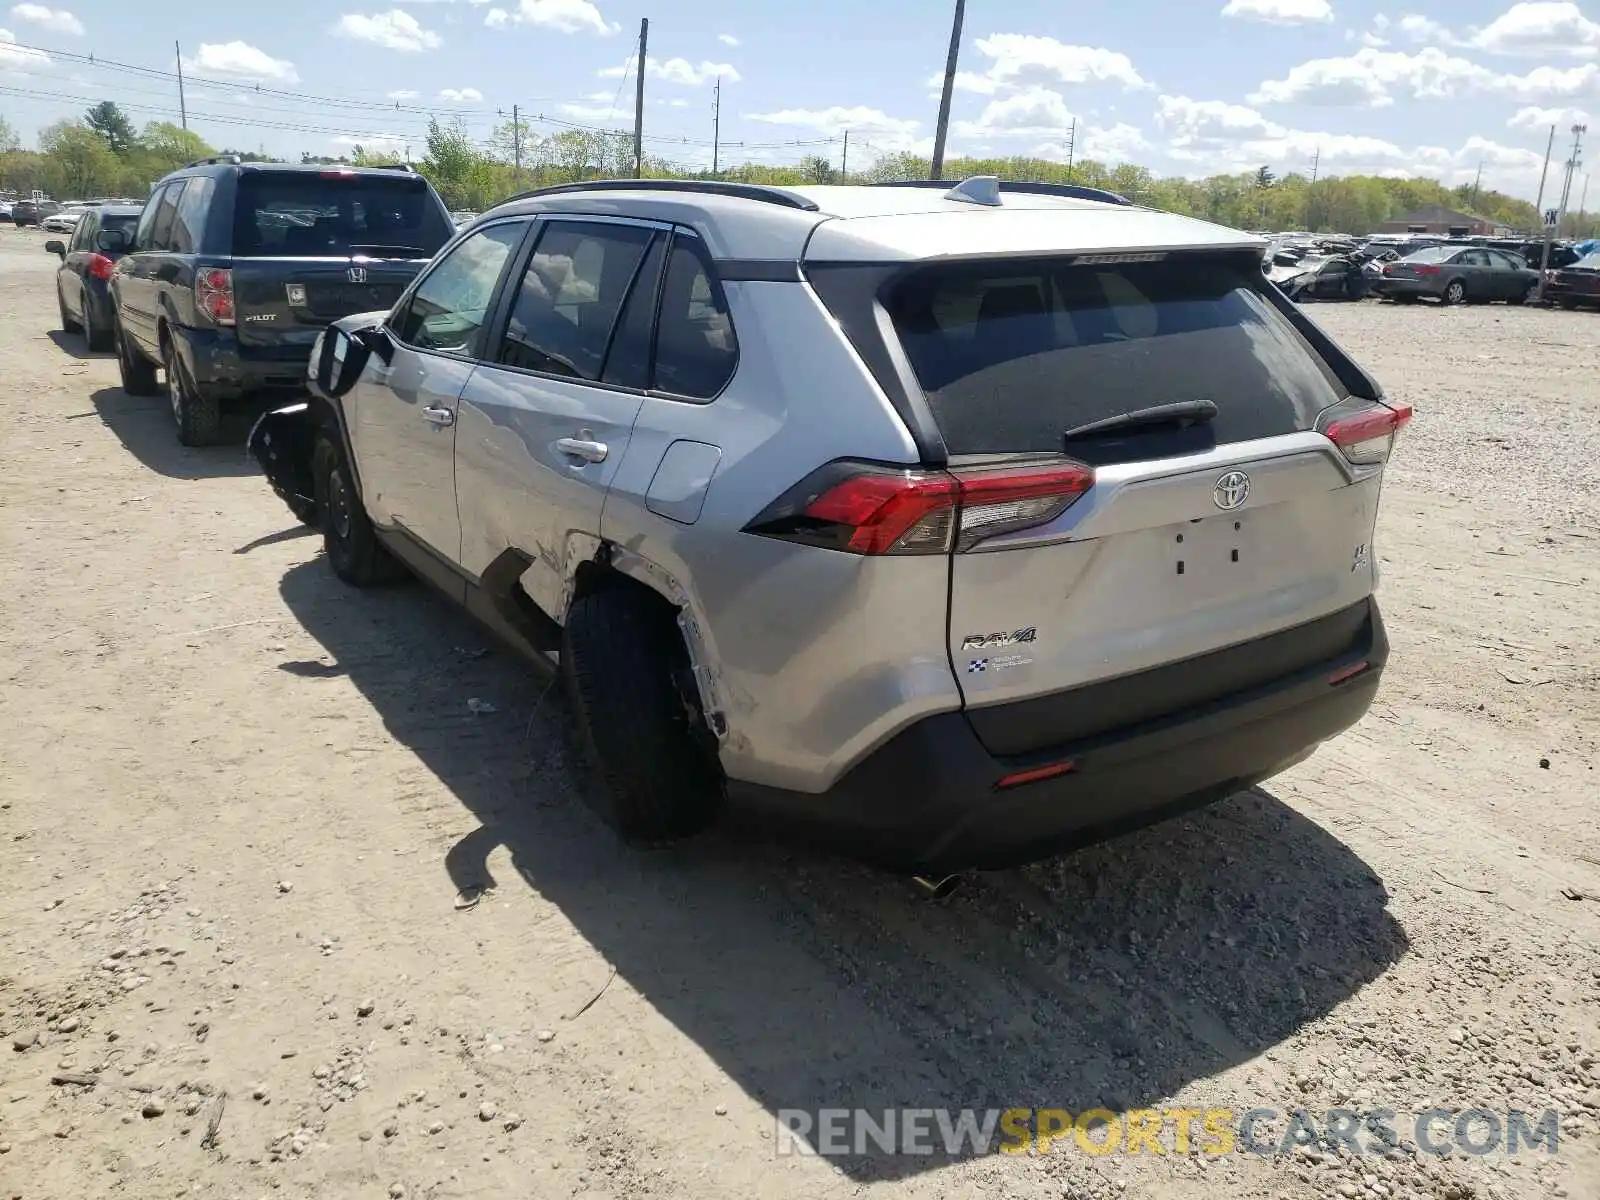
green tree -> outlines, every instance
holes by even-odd
[[[489,205],[493,182],[487,159],[480,152],[463,124],[458,121],[445,125],[430,117],[426,145],[426,156],[421,166],[422,172],[431,180],[445,202],[452,209],[478,209]]]
[[[20,140],[14,128],[4,116],[0,114],[0,153],[9,153],[18,151],[20,147]]]
[[[84,118],[85,125],[103,138],[109,150],[120,157],[129,153],[133,148],[137,139],[134,126],[122,109],[114,102],[107,100],[96,104],[87,111]]]
[[[121,165],[99,134],[83,125],[64,121],[49,127],[40,134],[40,145],[50,163],[47,170],[50,191],[63,198],[87,198],[115,190]]]
[[[151,122],[146,124],[138,140],[139,148],[147,158],[150,169],[155,171],[154,178],[191,162],[214,155],[216,151],[196,133],[169,122]]]

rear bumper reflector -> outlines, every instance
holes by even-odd
[[[1001,778],[995,785],[995,790],[1006,790],[1057,777],[1074,772],[1077,768],[1077,762],[1071,760],[1010,774]]]
[[[1338,686],[1371,670],[1371,663],[1367,661],[1362,661],[1335,672],[1328,677],[1327,681],[1330,686]]]

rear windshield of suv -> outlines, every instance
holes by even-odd
[[[239,257],[347,257],[354,253],[377,257],[423,258],[432,256],[454,233],[454,227],[421,178],[397,173],[394,177],[339,173],[247,171],[240,173],[235,211],[234,256]]]
[[[1062,452],[1066,430],[1131,411],[1185,401],[1210,400],[1219,407],[1208,433],[1219,444],[1310,429],[1319,413],[1345,396],[1331,371],[1266,296],[1253,255],[1080,266],[1063,257],[946,263],[921,269],[902,281],[887,300],[890,314],[951,454]]]

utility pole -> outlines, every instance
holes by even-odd
[[[1566,175],[1560,204],[1555,214],[1556,218],[1553,226],[1547,219],[1548,214],[1541,214],[1541,219],[1546,219],[1545,236],[1537,294],[1537,299],[1542,301],[1544,297],[1545,281],[1553,242],[1564,220],[1573,178],[1581,163],[1581,139],[1587,128],[1586,124],[1576,123],[1570,128],[1574,138],[1572,154],[1566,164]]]
[[[1589,175],[1586,172],[1580,196],[1580,201],[1577,222],[1577,229],[1580,234],[1586,223],[1586,203]]]
[[[955,76],[957,69],[964,16],[965,0],[956,0],[950,41],[937,121],[931,166],[931,177],[936,180],[942,179],[945,152]]]
[[[522,172],[522,158],[520,130],[520,114],[519,105],[514,103],[513,108],[513,141],[515,180],[520,187]]]
[[[1472,197],[1471,206],[1475,215],[1479,200],[1483,160],[1480,158],[1480,163],[1476,173],[1475,180],[1472,191]]]
[[[849,132],[847,128],[843,133],[843,144],[840,173],[842,178],[847,178],[848,172]]]
[[[634,138],[635,178],[643,178],[643,151],[642,138],[644,107],[644,93],[649,22],[647,18],[642,18],[641,22],[636,67],[636,97]]]
[[[1073,177],[1077,119],[1073,117],[1071,124],[1067,146],[1068,152],[1067,174],[1069,180]]]
[[[1320,167],[1320,145],[1314,153],[1311,178],[1307,198],[1307,212],[1306,219],[1311,232],[1316,232],[1316,226],[1314,221],[1315,211],[1315,189]]]
[[[1547,145],[1547,151],[1544,161],[1536,206],[1536,211],[1542,223],[1543,217],[1543,198],[1545,190],[1550,159],[1553,152],[1553,147],[1557,126],[1552,124]]]
[[[177,76],[180,106],[181,123],[184,130],[188,130],[187,121],[185,93],[180,43],[175,41],[175,51],[177,62]]]
[[[716,80],[714,91],[714,128],[712,176],[719,175],[720,153],[720,75]]]

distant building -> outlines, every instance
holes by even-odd
[[[1449,237],[1494,236],[1499,227],[1493,221],[1474,215],[1453,210],[1437,204],[1426,206],[1403,217],[1383,223],[1379,232],[1397,234],[1420,234]]]

